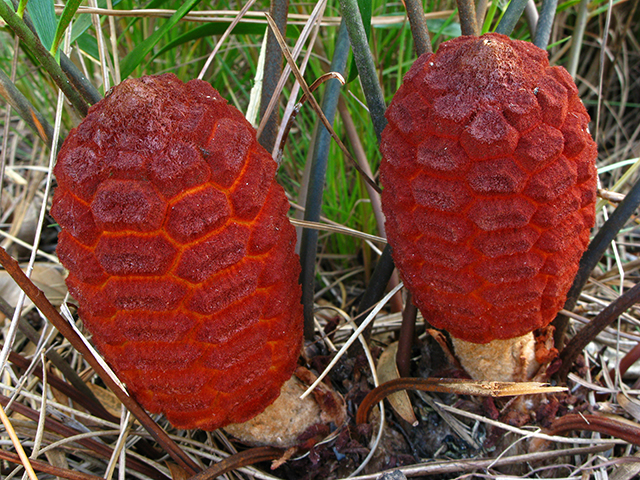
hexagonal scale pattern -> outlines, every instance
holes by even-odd
[[[388,125],[382,135],[381,150],[384,157],[379,171],[384,188],[382,198],[389,241],[396,265],[427,321],[463,340],[478,343],[515,337],[547,325],[561,308],[586,246],[595,216],[596,168],[597,148],[588,131],[589,117],[566,70],[548,65],[547,53],[526,42],[512,40],[500,34],[488,34],[481,37],[464,36],[441,44],[437,53],[422,55],[411,68],[387,110]]]
[[[59,154],[55,172],[58,181],[51,212],[62,228],[57,249],[61,262],[69,271],[67,286],[79,305],[79,314],[99,351],[138,401],[151,412],[164,413],[175,428],[212,430],[224,425],[249,420],[274,400],[296,365],[302,341],[302,307],[300,303],[299,261],[294,252],[295,230],[286,217],[289,205],[282,188],[275,180],[276,164],[256,140],[254,128],[206,82],[194,80],[185,84],[170,74],[124,81],[90,109],[89,115],[68,137]]]

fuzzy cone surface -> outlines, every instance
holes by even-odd
[[[56,253],[68,271],[67,286],[79,305],[79,314],[95,345],[132,394],[149,412],[163,413],[176,428],[209,430],[250,419],[272,403],[296,366],[302,339],[302,307],[300,303],[299,262],[294,252],[295,230],[286,217],[289,206],[282,187],[275,182],[276,164],[256,140],[253,127],[207,83],[196,79],[185,84],[171,74],[124,81],[92,108],[83,122],[70,133],[62,148],[54,171],[58,182],[50,212],[62,228]]]
[[[436,54],[423,54],[407,73],[386,114],[389,123],[382,136],[381,149],[383,156],[380,172],[384,188],[382,199],[388,237],[395,263],[427,322],[473,344],[516,337],[547,325],[564,304],[595,219],[597,149],[588,129],[589,117],[571,77],[564,68],[549,66],[546,52],[527,42],[512,40],[496,33],[477,37],[465,36],[443,43]]]

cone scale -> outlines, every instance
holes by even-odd
[[[196,79],[184,84],[172,74],[127,80],[112,89],[102,101],[92,107],[86,119],[70,133],[62,148],[54,171],[58,182],[50,212],[61,226],[57,254],[68,271],[67,286],[79,305],[78,313],[97,348],[134,396],[149,412],[164,413],[174,427],[212,429],[250,419],[272,403],[297,364],[302,338],[302,311],[298,281],[299,262],[294,252],[295,230],[286,217],[289,205],[283,190],[275,181],[276,164],[256,140],[254,130],[238,110],[228,105],[208,83]]]
[[[381,149],[383,156],[380,172],[384,189],[382,197],[387,232],[395,263],[427,322],[463,341],[478,344],[520,337],[549,324],[564,304],[595,219],[597,148],[588,131],[589,118],[570,75],[563,68],[549,66],[546,52],[526,42],[513,40],[496,33],[479,37],[465,36],[443,43],[436,54],[424,54],[413,65],[387,111],[388,125],[382,136]]]

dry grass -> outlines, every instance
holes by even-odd
[[[413,429],[389,412],[381,430],[356,428],[353,421],[327,443],[308,452],[299,452],[282,468],[273,472],[263,463],[227,474],[225,478],[303,478],[344,478],[364,463],[372,439],[380,438],[366,473],[353,478],[374,480],[382,469],[397,467],[408,477],[462,478],[470,476],[492,478],[510,474],[510,478],[602,478],[629,479],[640,474],[637,447],[621,440],[602,440],[599,433],[579,431],[561,437],[542,430],[543,418],[534,426],[515,427],[516,418],[490,419],[483,403],[465,397],[411,395],[421,425]],[[3,452],[14,452],[17,445],[7,434],[12,431],[35,465],[41,462],[62,470],[37,476],[84,474],[104,478],[185,478],[189,475],[155,445],[147,432],[131,417],[70,344],[44,318],[4,271],[0,271],[0,308],[4,315],[2,360],[9,360],[0,377],[0,400],[9,416],[0,440]],[[636,181],[640,142],[640,32],[636,1],[618,2],[611,11],[595,12],[588,20],[576,78],[583,99],[592,114],[594,134],[598,143],[601,188],[625,194]],[[1,112],[3,181],[0,202],[0,245],[23,264],[32,279],[54,305],[63,307],[67,301],[63,270],[55,256],[56,230],[47,214],[51,198],[53,153],[5,103]],[[321,230],[317,277],[324,288],[317,295],[317,333],[337,325],[337,330],[316,350],[329,358],[351,335],[350,315],[371,274],[371,267],[383,245],[377,235],[375,216],[362,186],[358,198],[349,200],[349,209],[323,222],[334,227],[317,226]],[[640,420],[640,366],[634,365],[620,376],[620,361],[640,343],[640,310],[634,306],[589,344],[569,380],[570,393],[553,404],[562,411],[585,414],[602,413],[637,424]],[[572,316],[570,336],[638,281],[640,264],[637,219],[635,214],[618,236],[589,281]],[[0,33],[5,68],[15,67],[16,83],[62,135],[80,120],[58,98],[58,92],[20,50],[13,56],[15,41],[6,29]],[[242,44],[248,37],[230,37],[218,55],[225,67],[215,67],[209,77],[218,77],[219,89],[244,110],[248,101],[248,91],[241,91],[236,83],[249,82],[262,46]],[[176,431],[160,417],[155,420],[202,469],[245,448],[234,443],[222,432]],[[314,115],[307,114],[295,124],[282,168],[292,201],[299,201],[306,150],[311,143]],[[351,402],[372,385],[371,372],[359,356],[350,356],[339,364],[341,371],[329,374],[336,386]],[[166,55],[149,68],[155,71],[171,70],[194,78],[211,47],[201,41],[178,57],[178,65],[166,66]],[[369,346],[376,357],[394,337],[400,328],[401,317],[383,304]],[[336,10],[329,8],[320,27],[310,69],[314,75],[327,69],[324,46],[330,43],[336,23]],[[73,397],[70,375],[87,384],[113,417],[106,420]],[[100,65],[88,57],[73,57],[97,87],[107,82],[101,72],[112,71],[115,79],[117,61]],[[569,8],[558,15],[551,44],[565,39],[573,29],[575,9]],[[97,18],[104,26],[105,48],[116,56],[131,46],[125,41],[114,51],[109,11],[100,10]],[[234,11],[196,11],[183,21],[205,22]],[[567,63],[569,44],[561,42],[551,50],[551,61]],[[24,468],[4,461],[1,468],[7,479],[24,475]],[[601,200],[596,230],[616,206]],[[369,126],[357,130],[364,144],[376,143]],[[365,119],[356,101],[347,94],[352,117]],[[398,58],[378,52],[382,70]],[[116,12],[114,28],[121,30],[128,20]],[[424,358],[415,358],[415,370],[425,369]],[[381,25],[390,20],[376,11],[375,21]],[[344,178],[354,179],[351,167],[343,167]],[[61,372],[58,362],[66,363],[73,374]],[[151,30],[156,20],[148,17],[143,27]],[[294,5],[296,13],[308,13],[307,6]],[[392,92],[396,82],[387,81],[384,87]],[[503,402],[493,406],[506,411],[510,405]],[[328,194],[349,198],[349,191]],[[299,14],[294,20],[303,24],[307,17]],[[407,65],[401,65],[396,75],[406,72]],[[285,84],[288,93],[293,87],[289,78]],[[348,404],[351,418],[357,405]],[[265,22],[254,14],[249,21]],[[373,43],[381,42],[382,29]],[[607,59],[603,69],[598,59]]]

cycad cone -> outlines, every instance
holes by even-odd
[[[283,190],[275,181],[276,164],[256,140],[254,130],[238,110],[228,105],[208,83],[197,80],[184,84],[171,74],[126,80],[90,109],[88,116],[66,139],[54,170],[58,183],[51,212],[62,228],[56,253],[69,272],[66,285],[79,304],[79,313],[96,346],[133,395],[148,411],[164,413],[175,427],[211,429],[248,420],[272,403],[297,364],[302,338],[302,311],[298,281],[299,261],[294,252],[295,232],[286,215],[289,205]]]
[[[462,37],[443,43],[436,54],[424,54],[413,65],[387,111],[388,125],[383,134],[381,148],[383,159],[380,171],[384,190],[382,198],[388,236],[394,260],[420,311],[428,322],[451,333],[456,349],[462,362],[475,378],[493,380],[518,380],[531,376],[534,347],[531,331],[547,326],[563,305],[588,241],[595,216],[597,148],[588,131],[589,118],[570,75],[562,68],[549,66],[546,52],[526,42],[512,40],[503,35],[489,34],[479,37]]]

